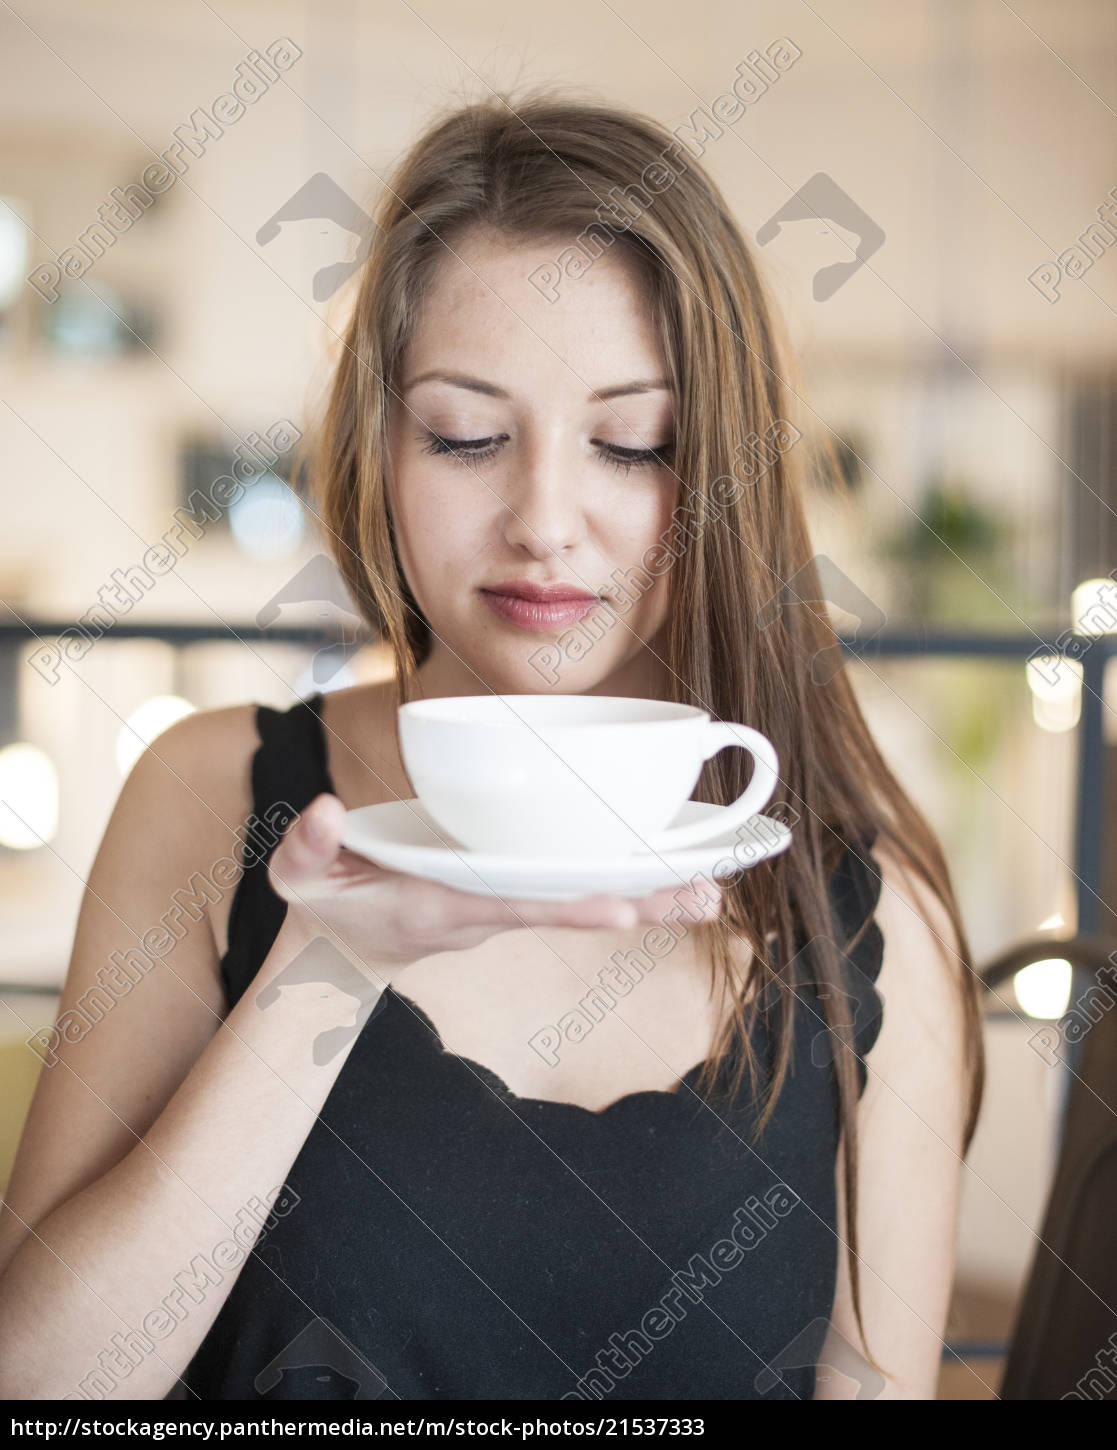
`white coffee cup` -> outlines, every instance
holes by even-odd
[[[464,847],[479,852],[539,857],[563,857],[669,851],[702,843],[744,824],[770,801],[778,780],[778,755],[766,737],[745,725],[715,722],[700,708],[648,699],[584,695],[494,694],[417,700],[399,707],[402,760],[420,802],[437,824]],[[755,759],[752,777],[743,795],[711,819],[668,828],[694,789],[705,761],[728,745],[747,749]]]

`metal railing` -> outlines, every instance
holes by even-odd
[[[1071,864],[1076,878],[1077,931],[1091,934],[1102,927],[1102,906],[1113,912],[1116,907],[1103,899],[1105,773],[1104,694],[1106,666],[1117,653],[1117,635],[1080,635],[1061,632],[1056,639],[1033,635],[895,631],[882,634],[861,645],[854,639],[842,639],[847,652],[854,656],[974,658],[1027,661],[1040,653],[1078,662],[1083,666],[1081,712],[1077,726],[1077,758],[1074,847]]]

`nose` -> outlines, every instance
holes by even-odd
[[[522,450],[514,465],[514,473],[503,493],[505,501],[504,532],[507,543],[538,559],[570,553],[585,537],[586,525],[576,463],[564,453],[560,439],[539,440]]]

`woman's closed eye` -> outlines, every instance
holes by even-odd
[[[423,451],[428,454],[439,456],[449,455],[462,462],[471,463],[483,462],[495,456],[502,444],[507,441],[509,435],[494,435],[474,440],[453,439],[431,432],[423,434],[426,444]]]
[[[475,439],[454,439],[428,431],[423,436],[425,453],[436,456],[450,456],[463,463],[474,464],[486,462],[495,457],[510,435],[502,434]],[[656,448],[640,449],[630,448],[600,440],[590,440],[604,462],[627,473],[634,467],[659,466],[670,467],[673,445],[669,442]]]
[[[648,449],[635,449],[598,441],[593,444],[600,452],[604,460],[616,468],[628,472],[634,467],[644,467],[652,465],[670,467],[673,454],[673,445],[669,442],[656,448]]]

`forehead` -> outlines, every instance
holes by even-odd
[[[439,262],[423,297],[415,329],[406,352],[404,376],[431,368],[450,366],[487,375],[486,370],[500,369],[499,382],[523,384],[525,377],[581,392],[624,378],[659,375],[663,370],[663,350],[654,318],[646,275],[619,243],[601,254],[579,279],[566,279],[552,301],[530,281],[531,274],[573,244],[573,238],[522,240],[474,230],[457,239]]]

